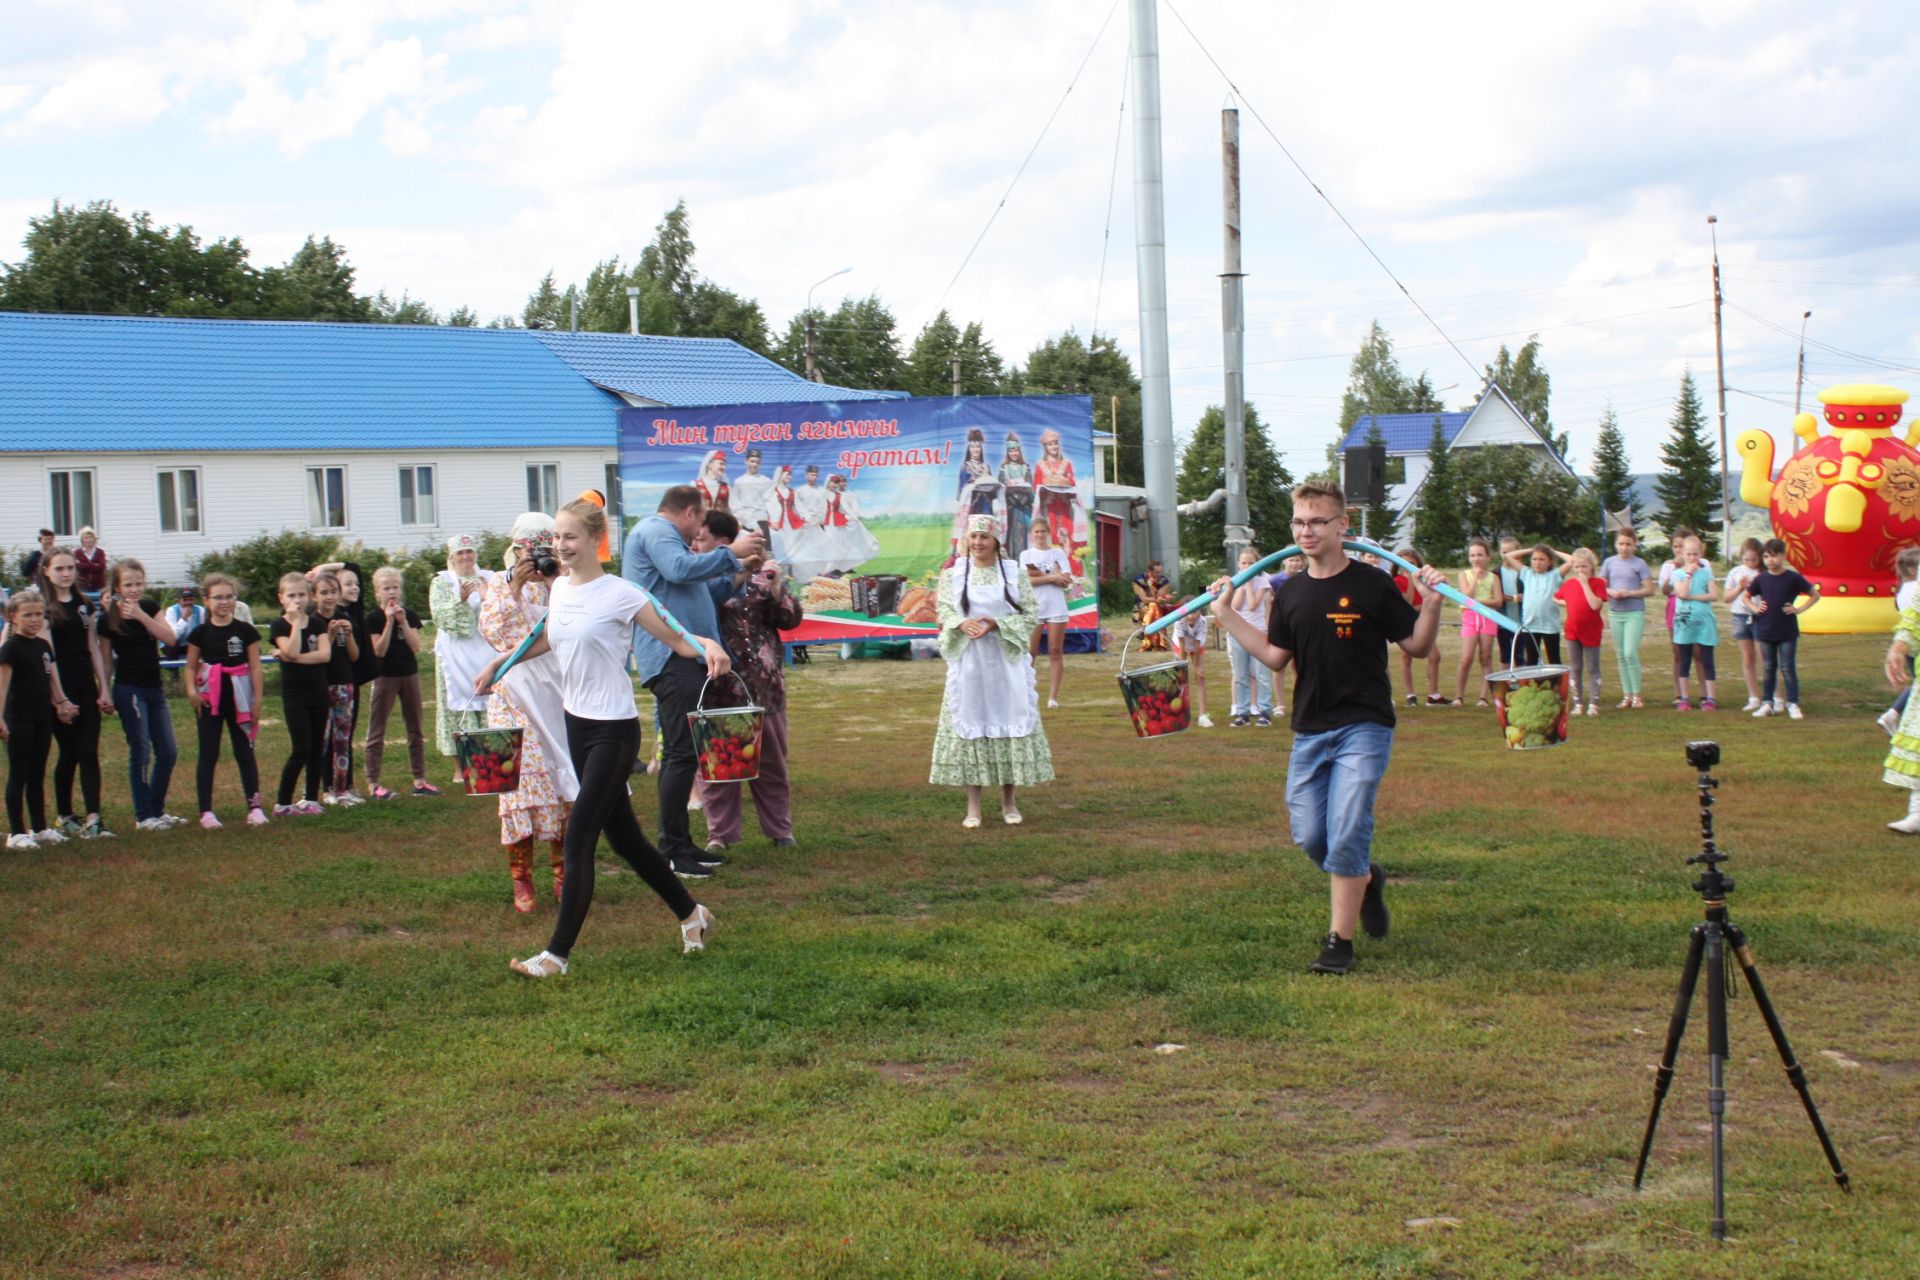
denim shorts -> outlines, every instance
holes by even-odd
[[[1735,613],[1730,613],[1731,627],[1731,637],[1737,641],[1758,639],[1753,629],[1751,614]]]
[[[1369,874],[1375,796],[1390,759],[1394,730],[1388,726],[1364,722],[1316,734],[1296,734],[1293,741],[1286,792],[1293,840],[1317,867],[1335,876],[1358,877]]]

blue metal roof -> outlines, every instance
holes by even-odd
[[[1431,412],[1370,415],[1359,418],[1342,441],[1341,449],[1356,448],[1366,445],[1373,425],[1377,423],[1388,453],[1424,453],[1431,443],[1435,413]],[[1450,446],[1471,415],[1471,411],[1438,413],[1445,439]]]
[[[861,390],[816,384],[730,340],[580,332],[537,331],[536,339],[591,383],[675,408],[752,403],[905,398],[905,392]]]
[[[229,451],[525,447],[616,447],[618,399],[596,383],[670,406],[891,397],[895,395],[814,385],[731,341],[422,326],[74,315],[0,312],[0,452],[88,451]]]

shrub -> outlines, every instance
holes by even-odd
[[[1137,601],[1130,582],[1124,578],[1100,582],[1098,591],[1099,609],[1102,614],[1113,614],[1130,615]]]

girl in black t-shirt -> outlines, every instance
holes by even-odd
[[[268,824],[259,789],[259,770],[252,746],[264,685],[257,629],[233,618],[238,592],[236,581],[224,574],[210,574],[200,584],[210,617],[187,637],[187,679],[189,703],[195,716],[199,748],[197,791],[202,829],[217,830],[222,827],[213,809],[213,781],[219,759],[221,731],[224,725],[238,765],[248,805],[247,824],[255,826]]]
[[[329,788],[324,797],[327,803],[350,807],[364,802],[352,789],[353,757],[353,730],[356,717],[356,668],[365,645],[363,629],[342,606],[339,578],[331,572],[322,572],[314,581],[315,615],[328,625],[333,655],[327,667],[328,711],[326,742]]]
[[[271,624],[268,637],[279,663],[283,718],[291,740],[291,750],[282,770],[274,816],[310,816],[324,812],[319,803],[319,784],[325,757],[328,710],[327,671],[333,657],[329,627],[311,613],[310,583],[305,575],[289,571],[280,581],[278,593],[283,615]],[[304,771],[305,795],[296,805],[293,794]]]
[[[47,825],[45,807],[45,773],[55,722],[71,719],[78,711],[62,693],[50,643],[44,631],[45,607],[39,592],[30,588],[13,595],[7,603],[8,638],[0,646],[0,698],[4,703],[4,719],[0,719],[0,738],[6,741],[8,764],[6,803],[9,825],[8,850],[27,851],[65,842],[66,836]]]
[[[106,679],[105,661],[98,642],[99,606],[76,587],[77,562],[71,549],[57,548],[42,559],[39,569],[39,584],[61,683],[80,711],[70,722],[56,722],[53,732],[58,751],[54,771],[54,789],[58,827],[63,833],[85,839],[112,838],[101,818],[101,778],[99,744],[102,712],[114,710]],[[84,820],[78,816],[72,799],[77,772],[85,811]]]
[[[166,813],[166,801],[177,756],[177,746],[160,665],[160,647],[177,643],[176,634],[162,617],[159,601],[145,597],[146,573],[140,560],[122,558],[109,571],[100,624],[100,639],[112,656],[112,701],[127,741],[130,784],[138,831],[158,831],[185,824],[185,819]]]

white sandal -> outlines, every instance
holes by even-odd
[[[1023,815],[1017,810],[1003,811],[1003,819],[1006,825],[1013,826],[1021,825],[1023,821]]]
[[[568,961],[545,950],[525,961],[517,960],[510,961],[510,968],[516,973],[533,978],[542,978],[564,975],[568,970]]]
[[[684,954],[704,950],[707,939],[715,924],[714,918],[704,905],[696,904],[695,912],[680,923],[680,929]]]
[[[981,818],[977,815],[969,815],[963,818],[962,824],[963,828],[970,829],[978,829],[981,825]]]

